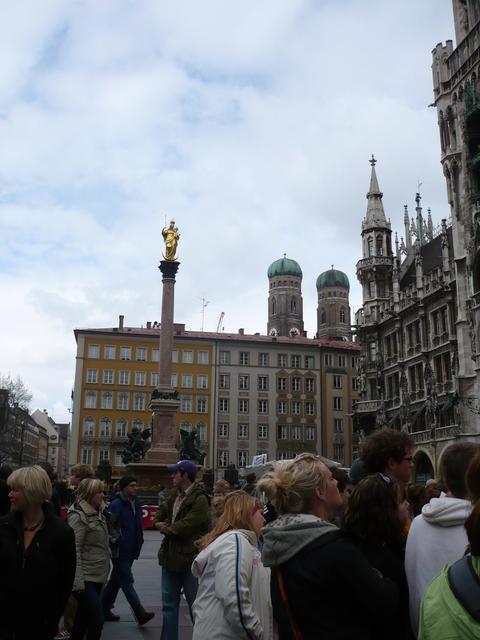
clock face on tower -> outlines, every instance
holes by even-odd
[[[269,334],[271,336],[277,336],[278,334],[278,332],[276,328],[271,328]]]
[[[294,327],[292,327],[289,332],[289,333],[291,337],[295,337],[300,335],[300,332],[298,328]]]

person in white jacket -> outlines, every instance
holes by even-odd
[[[199,580],[197,596],[193,606],[194,625],[192,640],[273,640],[273,621],[270,596],[270,571],[263,566],[257,544],[261,528],[265,522],[262,513],[262,505],[257,499],[242,491],[234,491],[225,498],[224,510],[213,530],[199,541],[200,552],[192,566],[192,572]]]
[[[479,445],[471,442],[451,444],[444,452],[441,463],[441,472],[447,491],[445,496],[433,499],[422,508],[422,512],[413,521],[408,534],[405,557],[405,567],[409,590],[410,618],[415,637],[418,632],[420,605],[428,585],[446,564],[451,564],[464,555],[468,542],[464,526],[465,521],[471,510],[471,504],[467,498],[467,490],[465,482],[465,474],[472,459],[479,449]]]

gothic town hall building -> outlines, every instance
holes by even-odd
[[[356,330],[362,344],[360,368],[360,400],[353,406],[354,427],[359,441],[374,429],[386,426],[411,431],[415,442],[415,477],[420,480],[437,473],[443,449],[457,439],[480,440],[480,346],[478,336],[480,320],[480,9],[476,0],[453,0],[453,6],[457,47],[450,40],[433,48],[433,72],[434,104],[437,109],[441,146],[441,161],[447,185],[450,216],[435,227],[429,210],[425,217],[417,194],[414,216],[405,209],[403,238],[392,241],[392,228],[385,215],[373,157],[366,215],[362,223],[362,256],[357,265],[357,277],[362,286],[363,306],[356,314]]]

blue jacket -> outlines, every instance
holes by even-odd
[[[116,515],[119,520],[119,525],[121,533],[118,543],[118,551],[115,549],[112,555],[122,560],[134,560],[139,557],[143,542],[142,508],[139,501],[135,499],[132,504],[121,491],[117,497],[113,499],[108,508],[109,512]]]

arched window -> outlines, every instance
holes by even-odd
[[[110,419],[106,417],[102,417],[100,421],[100,437],[110,437],[111,435],[111,423]]]
[[[340,311],[340,322],[345,323],[346,321],[346,313],[344,308],[343,307]]]
[[[201,443],[202,441],[202,443],[207,441],[207,427],[205,422],[198,422],[196,425],[196,429],[198,438]]]
[[[374,254],[374,247],[373,238],[371,237],[369,237],[367,242],[368,248],[368,256],[373,256]]]
[[[326,311],[322,309],[321,314],[321,324],[326,324]]]
[[[116,437],[119,438],[126,438],[127,434],[127,423],[125,419],[118,419],[116,423]]]
[[[272,315],[275,315],[276,313],[276,301],[275,297],[272,297],[271,304],[271,311]]]
[[[94,419],[90,416],[86,416],[84,420],[83,427],[83,432],[84,436],[89,437],[93,437],[94,435],[95,427],[95,423]]]
[[[382,256],[384,252],[383,251],[383,239],[381,235],[377,235],[376,240],[376,255],[378,256]]]
[[[132,424],[133,428],[137,428],[138,430],[142,431],[144,427],[144,425],[143,421],[137,419],[135,420],[134,420]]]
[[[296,298],[294,297],[292,297],[291,302],[291,311],[294,313],[296,313]]]
[[[180,429],[185,431],[190,432],[192,431],[192,425],[190,422],[186,421],[185,421],[180,424]]]

